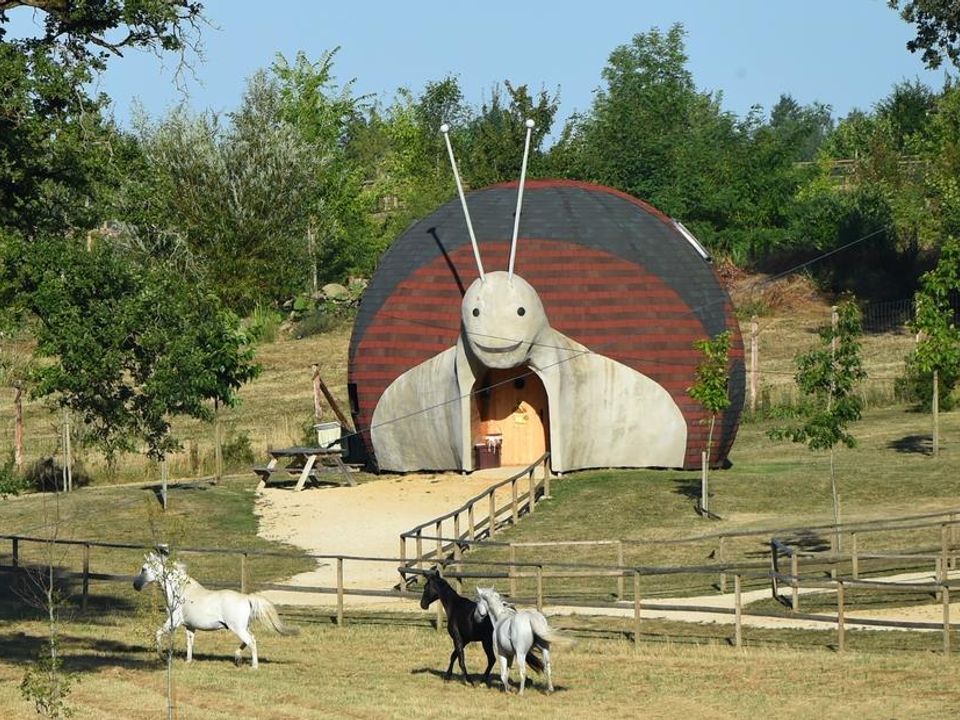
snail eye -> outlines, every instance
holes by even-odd
[[[480,314],[480,312],[478,308],[474,308],[472,312],[472,313],[474,317],[478,317]]]
[[[518,316],[524,316],[526,311],[524,307],[519,307],[517,311]]]

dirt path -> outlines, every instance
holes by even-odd
[[[379,479],[352,487],[323,487],[294,492],[287,488],[266,488],[261,492],[256,505],[259,522],[258,534],[267,539],[293,544],[313,554],[393,558],[380,562],[344,561],[344,588],[389,589],[398,584],[399,535],[404,531],[463,505],[466,501],[519,470],[515,468],[502,468],[463,476],[451,473],[431,475],[412,475]],[[293,577],[286,583],[295,586],[336,587],[336,562],[324,561],[317,569]],[[286,604],[317,604],[317,598],[306,593],[271,591],[267,595],[275,602]],[[345,602],[356,607],[411,605],[409,601],[393,599],[380,600],[347,595]],[[333,598],[327,596],[319,601],[333,604]],[[506,502],[498,492],[498,503]]]
[[[516,471],[514,467],[462,475],[450,473],[383,478],[352,487],[323,487],[294,492],[288,488],[267,488],[260,493],[256,506],[261,537],[289,543],[317,555],[348,555],[383,558],[375,562],[346,560],[344,566],[345,605],[354,608],[408,610],[417,609],[416,599],[380,598],[349,594],[350,589],[390,589],[398,583],[399,533],[458,507]],[[856,611],[856,618],[942,623],[942,604],[932,603],[926,606]],[[733,624],[734,615],[679,609],[650,609],[643,609],[643,618]],[[294,587],[336,587],[336,562],[322,561],[315,570],[299,574],[284,583]],[[695,597],[657,599],[650,604],[734,609],[734,596],[732,592]],[[810,629],[829,629],[831,624],[807,619],[743,616],[743,624],[755,627]],[[270,591],[265,594],[276,603],[290,605],[333,605],[334,596],[292,591]],[[581,614],[633,617],[632,602],[621,606],[601,609],[560,606],[547,608],[548,614],[569,615]],[[930,573],[916,573],[887,579],[927,583],[934,579]],[[743,592],[743,604],[770,597],[770,589]],[[951,618],[960,618],[960,603],[951,604]],[[506,502],[508,490],[498,495],[498,505]],[[848,620],[847,628],[867,627]]]

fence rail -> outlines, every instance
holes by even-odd
[[[951,633],[958,626],[950,620],[949,598],[960,589],[948,579],[946,569],[956,563],[957,544],[952,540],[958,520],[944,521],[957,513],[956,509],[842,526],[856,532],[939,527],[941,546],[889,553],[859,551],[855,542],[847,553],[815,553],[774,537],[769,541],[771,558],[754,560],[730,560],[683,566],[624,564],[619,556],[626,541],[589,541],[513,543],[513,548],[529,550],[551,546],[611,547],[619,554],[617,564],[519,559],[483,560],[464,557],[437,558],[446,576],[459,584],[467,580],[499,580],[511,583],[509,596],[515,601],[529,600],[539,607],[573,606],[588,609],[618,609],[624,617],[632,616],[636,643],[644,612],[680,611],[732,615],[735,644],[741,644],[744,617],[783,617],[770,611],[745,609],[742,597],[744,583],[772,585],[774,597],[790,607],[790,617],[818,622],[837,627],[837,648],[844,649],[846,626],[853,623],[864,626],[942,631],[944,651],[950,653]],[[336,563],[336,585],[300,587],[269,582],[258,584],[257,589],[335,596],[337,622],[344,625],[345,595],[412,600],[406,581],[425,571],[409,558],[327,554],[309,554],[311,559]],[[81,605],[85,610],[92,582],[129,584],[133,577],[129,572],[92,571],[90,558],[96,550],[146,550],[150,547],[137,544],[5,535],[0,538],[11,543],[10,565],[0,565],[0,572],[9,577],[28,572],[24,562],[24,545],[39,543],[83,548],[80,568],[59,568],[57,577],[81,581]],[[943,608],[943,622],[912,622],[849,617],[845,593],[853,589],[862,592],[905,592],[934,595]],[[716,574],[733,576],[734,594],[732,607],[678,604],[643,597],[641,579],[669,575],[701,577]],[[861,577],[870,570],[864,563],[904,559],[934,566],[934,579],[911,582],[895,582]],[[349,568],[360,562],[383,563],[396,570],[402,580],[392,589],[349,586]],[[292,557],[291,553],[242,549],[183,547],[177,553],[206,553],[234,557],[239,564],[238,581],[218,585],[248,591],[247,562],[250,557]],[[604,592],[584,595],[566,592],[549,594],[544,583],[550,580],[601,581],[618,583],[614,601]],[[799,590],[833,592],[837,597],[837,614],[799,613]],[[536,582],[534,594],[529,598],[519,597],[515,583],[532,580]],[[824,577],[824,567],[842,568],[847,576]],[[733,537],[734,533],[715,533],[686,540]],[[788,586],[794,595],[788,604],[778,591]],[[424,523],[408,532],[421,536],[432,523]],[[524,472],[497,485],[499,488],[523,477]],[[792,564],[788,572],[779,565],[785,557]],[[512,518],[512,506],[504,505],[503,515]],[[454,540],[438,536],[441,548]],[[444,521],[456,518],[458,511],[445,514]],[[784,537],[800,529],[780,529]],[[745,531],[740,535],[755,536],[763,531]],[[481,502],[488,496],[485,492],[472,501]],[[516,493],[518,503],[529,501]],[[538,497],[540,485],[536,486],[533,498]],[[458,512],[467,512],[469,501]],[[486,542],[474,537],[473,543]]]
[[[489,487],[457,508],[414,527],[400,534],[400,547],[401,567],[422,569],[428,561],[442,561],[450,554],[456,559],[460,559],[464,545],[491,538],[495,534],[499,522],[517,523],[521,514],[533,514],[538,502],[550,497],[551,472],[549,466],[550,453],[546,452],[527,467],[508,478]],[[509,503],[497,507],[496,492],[509,486],[510,493]],[[415,555],[410,558],[407,545],[408,539],[414,543]],[[518,485],[524,477],[528,478],[525,492],[521,493]],[[452,526],[452,535],[443,533],[444,522]],[[540,465],[544,470],[539,481],[533,476]],[[434,549],[424,549],[424,540],[435,542]],[[433,527],[435,534],[427,537],[423,531]],[[481,512],[487,512],[484,517],[477,518],[477,506]],[[407,575],[401,570],[405,582]]]

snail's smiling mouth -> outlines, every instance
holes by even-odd
[[[522,344],[522,340],[507,346],[497,347],[493,347],[482,345],[477,342],[476,347],[480,350],[490,353],[506,353],[518,349]]]

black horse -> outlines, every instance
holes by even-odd
[[[493,627],[488,615],[477,615],[477,603],[458,594],[440,575],[436,570],[426,570],[425,575],[425,585],[420,602],[421,608],[425,610],[439,597],[447,617],[447,628],[454,646],[444,680],[451,680],[454,661],[459,659],[459,664],[466,681],[474,685],[467,672],[464,655],[464,646],[475,641],[481,642],[487,657],[487,665],[483,677],[485,684],[490,685],[490,672],[495,660],[492,637]]]

